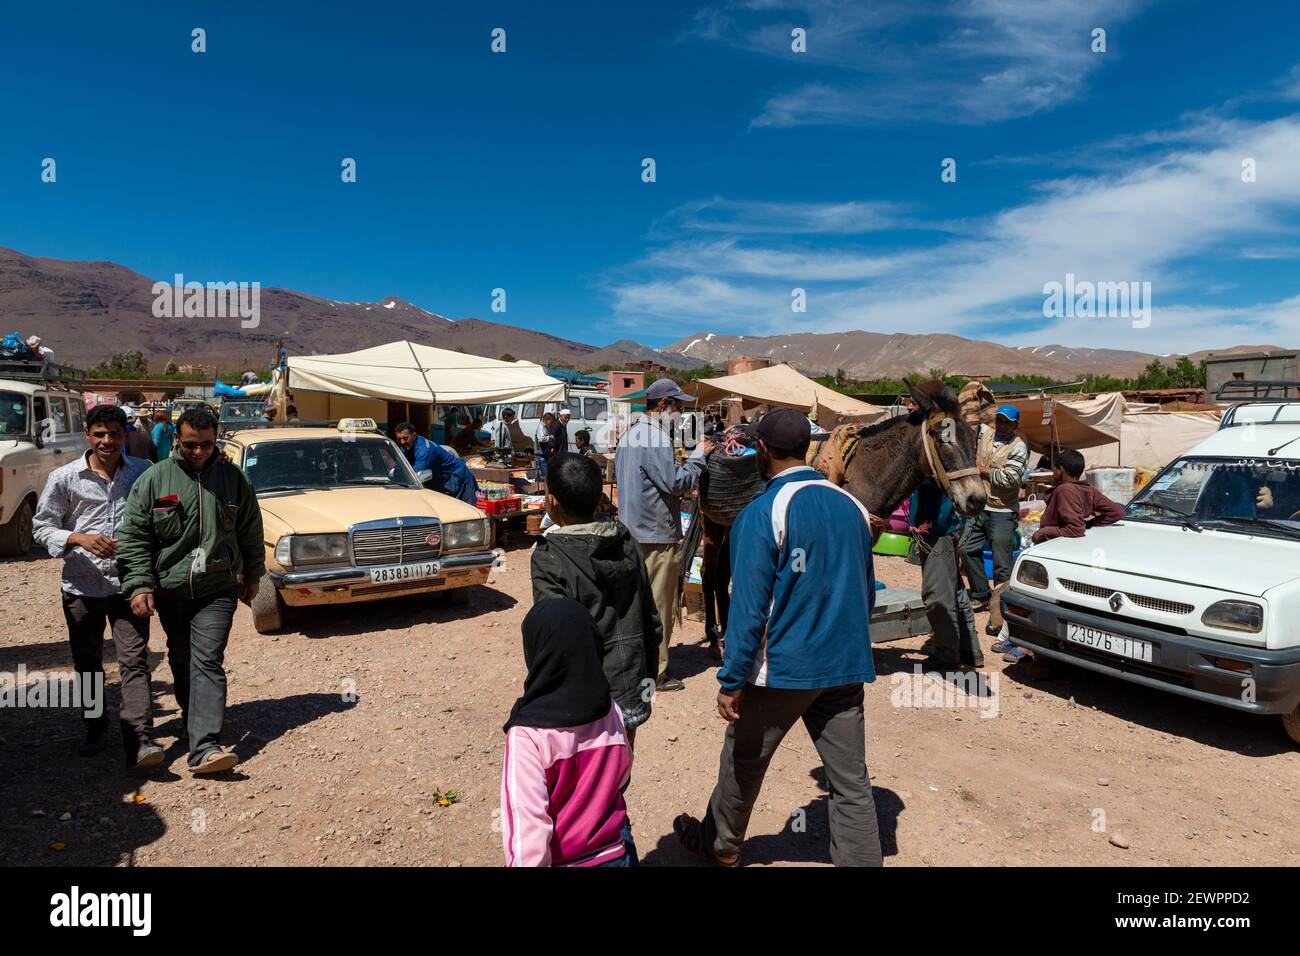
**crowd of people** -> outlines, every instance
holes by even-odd
[[[639,728],[652,718],[655,695],[684,687],[669,665],[680,580],[681,498],[698,483],[714,444],[706,437],[680,465],[674,455],[673,423],[691,397],[664,378],[647,389],[647,408],[621,436],[614,461],[619,495],[616,521],[585,430],[570,445],[564,413],[546,416],[535,440],[545,465],[545,509],[550,526],[530,556],[533,607],[523,622],[524,687],[507,720],[501,795],[503,846],[507,865],[630,866],[638,864],[626,796]],[[62,564],[62,599],[74,667],[81,678],[102,679],[103,631],[110,631],[121,673],[120,723],[125,764],[139,771],[160,765],[164,754],[153,738],[149,632],[155,614],[163,628],[191,773],[210,774],[232,769],[238,757],[220,744],[226,699],[224,656],[237,603],[253,601],[264,570],[263,519],[246,476],[217,449],[217,420],[207,408],[188,409],[175,425],[160,419],[148,434],[118,406],[97,406],[86,415],[87,452],[52,472],[35,514],[35,540]],[[768,765],[785,736],[800,721],[818,751],[829,786],[830,856],[835,865],[881,865],[880,839],[865,752],[865,686],[875,679],[869,628],[876,593],[870,517],[857,499],[806,464],[813,426],[801,412],[777,408],[751,427],[766,488],[742,510],[731,530],[732,596],[715,706],[724,723],[717,779],[698,816],[683,810],[673,828],[684,848],[716,866],[736,866]],[[1020,482],[1028,455],[1014,406],[1003,406],[978,436],[978,463],[990,504],[977,518],[959,520],[942,488],[927,479],[911,498],[909,514],[922,565],[923,595],[940,664],[975,669],[984,665],[973,612],[995,602],[1009,578]],[[1033,542],[1080,534],[1120,518],[1124,511],[1082,479],[1083,457],[1063,449],[1052,458],[1055,483]],[[399,446],[429,487],[472,502],[476,484],[464,462],[403,423],[394,430]],[[84,757],[100,753],[109,724],[103,712],[85,718]],[[984,574],[984,545],[994,554],[993,582]],[[515,420],[512,410],[500,417],[507,436]],[[1014,643],[993,646],[1016,658]]]

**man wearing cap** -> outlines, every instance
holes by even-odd
[[[879,830],[865,757],[864,683],[875,681],[869,627],[875,592],[871,532],[865,507],[804,462],[812,431],[807,416],[791,409],[778,409],[763,417],[755,429],[767,489],[742,510],[731,530],[733,587],[723,666],[718,673],[718,711],[727,722],[717,781],[702,820],[682,813],[673,826],[684,847],[717,865],[738,866],[748,823],[770,761],[789,730],[801,720],[821,758],[829,790],[830,857],[836,866],[881,866]]]
[[[663,624],[657,671],[657,690],[682,690],[684,683],[668,675],[668,652],[676,612],[680,577],[679,542],[681,538],[681,496],[696,484],[705,467],[705,456],[715,447],[707,439],[699,444],[690,458],[681,466],[676,466],[671,432],[674,418],[680,415],[683,403],[695,400],[670,379],[658,379],[646,391],[647,413],[637,418],[617,443],[615,461],[619,517],[642,549],[657,611]]]
[[[982,512],[974,519],[967,519],[961,542],[961,548],[976,611],[987,609],[991,612],[985,634],[996,635],[1004,623],[998,599],[1010,580],[1014,534],[1017,526],[1020,487],[1028,456],[1028,446],[1016,432],[1021,413],[1014,405],[1004,404],[997,409],[994,428],[981,424],[977,447],[977,465],[983,478],[987,502]],[[983,552],[986,547],[991,549],[994,573],[992,587],[985,571]]]

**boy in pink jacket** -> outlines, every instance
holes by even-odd
[[[538,601],[523,621],[523,647],[527,673],[523,694],[516,702],[507,723],[501,799],[503,845],[507,866],[636,866],[635,850],[624,834],[627,815],[622,792],[630,776],[631,757],[621,712],[612,699],[598,652],[602,641],[586,608],[572,599],[556,598]]]

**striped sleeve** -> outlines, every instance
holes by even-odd
[[[501,822],[506,867],[549,867],[551,863],[551,846],[554,823],[548,811],[549,797],[546,782],[546,771],[536,744],[518,727],[510,727],[506,736],[501,797]]]

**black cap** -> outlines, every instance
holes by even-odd
[[[806,415],[793,409],[785,408],[778,408],[764,416],[755,429],[755,435],[771,448],[783,451],[792,451],[803,447],[810,441],[811,425]]]

